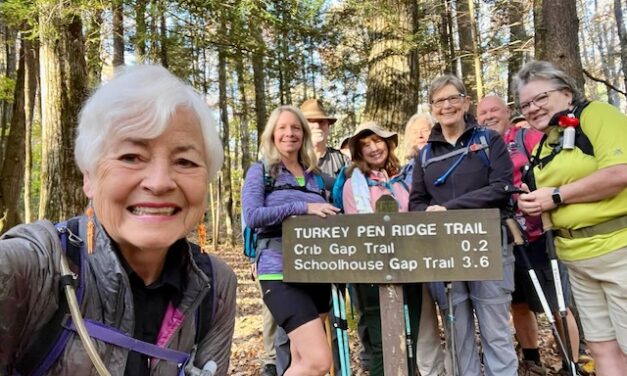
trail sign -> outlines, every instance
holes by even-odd
[[[322,218],[315,216],[299,216],[283,221],[284,280],[288,282],[344,282],[367,283],[401,283],[443,281],[502,280],[501,229],[499,209],[473,209],[436,212],[383,213],[333,216]]]

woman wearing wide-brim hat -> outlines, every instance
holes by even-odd
[[[408,189],[402,178],[400,163],[394,152],[398,143],[398,137],[397,133],[386,130],[374,122],[367,122],[358,127],[349,141],[349,147],[353,158],[352,164],[347,170],[347,179],[343,188],[343,206],[346,214],[374,213],[376,201],[383,195],[390,195],[397,201],[399,212],[407,212],[409,199]],[[373,350],[370,363],[370,376],[383,375],[383,359],[378,285],[370,284],[355,284],[355,291],[361,306],[361,314],[365,316],[365,320]],[[405,291],[408,301],[411,320],[411,330],[414,343],[416,343],[421,306],[421,284],[406,284]]]

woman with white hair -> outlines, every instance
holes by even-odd
[[[317,167],[317,159],[313,148],[311,132],[301,111],[293,106],[281,106],[273,111],[261,136],[261,161],[251,166],[247,172],[242,191],[242,211],[246,224],[257,232],[257,243],[256,274],[263,292],[263,299],[278,325],[285,330],[290,340],[290,349],[292,360],[284,375],[325,375],[331,367],[331,354],[324,331],[323,320],[330,309],[331,285],[327,283],[288,283],[283,281],[282,222],[291,216],[313,214],[324,218],[328,215],[335,215],[339,210],[327,202],[324,183]]]
[[[210,110],[194,90],[160,66],[134,66],[124,70],[94,93],[81,110],[75,149],[75,159],[84,177],[83,189],[89,201],[87,214],[56,225],[46,221],[14,227],[0,239],[0,374],[101,375],[177,375],[190,374],[227,375],[234,326],[236,278],[232,270],[221,260],[188,241],[186,237],[202,220],[207,204],[207,186],[222,164],[223,152]],[[78,275],[76,297],[66,286]],[[69,309],[72,320],[64,319]]]

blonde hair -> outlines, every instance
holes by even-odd
[[[269,171],[272,176],[276,176],[281,159],[281,156],[274,142],[273,135],[280,116],[284,112],[290,112],[297,117],[303,131],[303,138],[301,147],[298,156],[298,160],[305,168],[307,172],[318,172],[316,155],[314,151],[311,134],[307,121],[301,111],[296,107],[289,105],[284,105],[275,109],[271,114],[261,135],[260,152],[261,159],[264,159],[270,168]]]

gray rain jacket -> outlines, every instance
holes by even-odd
[[[0,238],[0,375],[8,375],[14,364],[31,340],[33,335],[52,317],[58,306],[59,298],[60,257],[63,252],[57,231],[51,222],[43,221],[31,224],[18,226],[10,230]],[[86,265],[86,289],[81,309],[84,317],[104,323],[132,336],[135,320],[132,294],[128,278],[112,247],[111,240],[97,223],[94,253],[88,257]],[[215,256],[211,256],[214,279],[213,286],[216,290],[213,305],[215,313],[209,332],[200,342],[194,364],[200,368],[210,359],[218,364],[217,375],[226,375],[228,371],[236,308],[236,277],[231,268]],[[190,255],[187,271],[188,281],[178,308],[183,315],[183,322],[167,343],[168,348],[190,353],[194,344],[196,329],[196,309],[210,289],[209,279],[197,266]],[[47,375],[98,375],[89,359],[77,334],[73,334],[69,340],[62,355],[49,371]],[[98,351],[111,375],[124,375],[128,350],[95,341]],[[152,366],[151,375],[177,375],[176,364],[158,360]],[[87,218],[81,217],[78,236],[84,239]]]

